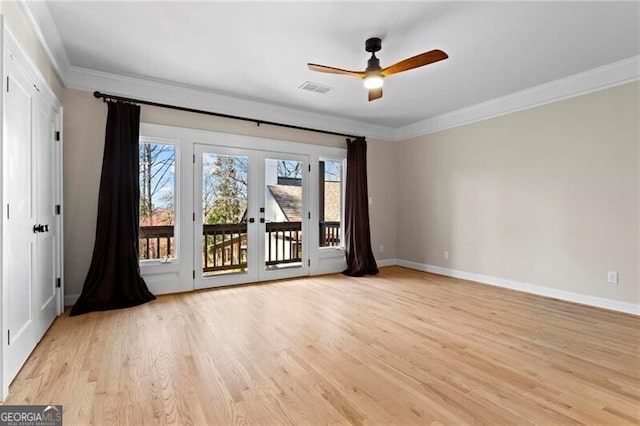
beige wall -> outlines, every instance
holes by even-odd
[[[80,292],[91,260],[96,224],[97,204],[104,140],[104,132],[106,120],[106,105],[89,92],[71,89],[63,89],[64,117],[64,162],[65,294],[75,294]],[[395,258],[395,180],[386,176],[393,176],[395,145],[389,142],[370,140],[369,145],[369,191],[375,202],[371,207],[372,239],[377,258],[382,259]],[[263,125],[259,127],[252,123],[237,121],[158,108],[143,106],[141,116],[143,122],[247,135],[273,139],[340,147],[346,146],[344,138]],[[377,253],[380,244],[384,245],[384,252]]]
[[[373,202],[371,209],[372,242],[377,259],[401,259],[594,296],[635,303],[640,302],[638,263],[640,259],[639,164],[640,160],[638,119],[640,83],[633,83],[397,143],[371,140],[369,144],[369,189]],[[67,294],[79,293],[91,258],[107,107],[88,92],[65,89],[62,94],[65,110],[65,172],[64,181],[66,277]],[[343,138],[329,136],[148,107],[142,107],[142,121],[153,123],[342,147]],[[608,269],[620,272],[620,285],[607,284],[605,277]],[[443,258],[444,250],[451,252],[448,261]]]
[[[638,120],[640,84],[634,83],[401,142],[369,141],[369,189],[373,202],[371,209],[372,243],[378,259],[396,258],[632,303],[639,302],[639,166],[640,161]],[[79,293],[90,262],[94,236],[97,200],[107,107],[88,92],[65,89],[62,94],[65,110],[65,170],[64,181],[66,277],[67,294]],[[142,121],[146,122],[343,147],[343,138],[327,136],[143,106]],[[608,269],[620,272],[620,285],[605,282]],[[448,261],[443,258],[444,250],[451,252]]]
[[[424,136],[400,143],[397,147],[399,172],[397,256],[401,259],[589,295],[633,303],[640,303],[639,244],[640,234],[639,187],[639,102],[640,84],[636,82],[484,121]],[[607,270],[619,271],[621,282],[617,285],[607,283]],[[451,253],[447,261],[442,254],[446,249]]]
[[[60,100],[62,93],[62,87],[48,60],[47,56],[32,28],[24,15],[18,2],[14,1],[0,1],[0,13],[4,16],[5,22],[9,27],[16,37],[19,43],[33,62],[37,67],[56,95]]]

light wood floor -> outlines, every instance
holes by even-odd
[[[482,423],[487,424],[640,424],[640,318],[425,273],[394,267],[383,269],[378,277],[352,278],[336,275],[168,296],[138,308],[57,319],[10,388],[8,403],[63,404],[65,425],[104,424],[323,424],[327,423],[446,424]]]

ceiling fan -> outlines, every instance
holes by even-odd
[[[448,58],[447,54],[441,50],[435,49],[403,60],[385,68],[381,68],[379,61],[375,54],[382,49],[380,38],[368,38],[365,44],[365,50],[372,53],[371,57],[368,61],[368,65],[365,71],[353,71],[311,63],[307,64],[308,68],[313,71],[336,74],[347,75],[359,78],[364,81],[364,86],[369,90],[368,95],[369,101],[373,101],[382,97],[383,78],[402,72],[437,62]]]

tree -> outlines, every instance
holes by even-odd
[[[324,161],[325,181],[342,181],[342,163],[338,161],[332,161],[328,160]]]
[[[238,223],[241,219],[247,204],[247,158],[238,156],[213,155],[203,158],[203,218],[205,224]]]
[[[155,219],[154,215],[158,209],[166,209],[173,206],[174,198],[174,191],[173,184],[174,178],[175,150],[174,146],[166,144],[144,143],[140,143],[139,148],[139,160],[140,170],[139,174],[140,194],[140,216],[149,225],[154,225]],[[173,224],[173,214],[168,219]]]
[[[298,179],[302,178],[302,163],[297,161],[293,161],[279,160],[277,166],[277,173],[278,177],[298,178]]]

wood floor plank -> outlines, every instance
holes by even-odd
[[[266,424],[640,424],[640,318],[633,316],[391,266],[377,276],[359,278],[332,275],[164,296],[151,303],[130,309],[68,317],[68,313],[57,319],[11,385],[7,404],[62,404],[65,424],[81,425],[212,424],[247,425]]]

